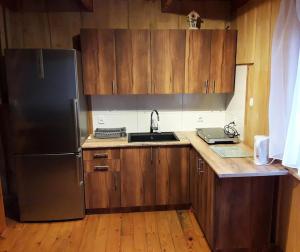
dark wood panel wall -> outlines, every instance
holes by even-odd
[[[147,29],[170,29],[187,28],[186,17],[180,15],[161,13],[161,7],[160,0],[149,1],[143,0],[112,0],[108,1],[98,0],[94,0],[94,13],[84,12],[17,12],[7,11],[6,16],[8,31],[8,47],[22,47],[26,48],[35,47],[68,48],[72,47],[72,36],[79,34],[80,28],[114,28]],[[204,20],[203,28],[217,28],[224,29],[226,24],[226,20]]]

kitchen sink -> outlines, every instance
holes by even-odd
[[[162,132],[160,133],[129,133],[128,136],[128,142],[151,142],[168,141],[180,141],[174,132]]]

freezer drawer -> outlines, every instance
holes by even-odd
[[[84,201],[83,168],[81,154],[62,154],[58,155],[37,155],[15,156],[17,182],[18,200],[20,216],[20,221],[48,221],[74,219],[83,218],[85,210]]]

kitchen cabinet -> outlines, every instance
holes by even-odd
[[[121,206],[121,193],[120,180],[121,176],[120,171],[120,149],[101,149],[93,151],[84,151],[83,157],[84,163],[85,191],[86,208],[89,209],[116,208]]]
[[[83,76],[86,95],[146,94],[204,93],[230,93],[234,91],[235,66],[237,35],[237,31],[231,30],[141,30],[115,29],[101,30],[91,29],[81,29],[81,44],[83,68]]]
[[[197,30],[193,31],[188,31],[187,36],[187,56],[186,60],[187,70],[185,89],[185,93],[230,93],[234,92],[235,71],[236,61],[237,31],[233,30]]]
[[[234,90],[236,59],[237,33],[235,30],[213,30],[211,33],[211,48],[210,69],[210,73],[208,85],[208,93],[233,93]]]
[[[144,30],[109,30],[81,29],[81,42],[84,86],[86,95],[100,95],[123,94],[147,94],[151,93],[150,49],[150,31]]]
[[[151,30],[151,59],[152,65],[151,69],[152,83],[152,93],[157,94],[166,94],[183,93],[184,84],[185,68],[185,30]]]
[[[207,93],[207,87],[209,78],[210,70],[210,54],[211,30],[192,30],[187,32],[187,60],[186,64],[187,68],[187,72],[185,85],[185,93]]]
[[[157,147],[156,150],[155,160],[156,164],[156,205],[168,205],[189,204],[189,148],[185,147]]]
[[[267,248],[271,243],[272,217],[274,204],[273,197],[277,178],[273,177],[219,178],[205,160],[192,148],[190,154],[190,197],[192,208],[211,249],[214,251],[232,251],[237,249],[251,251],[257,249],[258,252],[263,248]]]
[[[154,149],[151,147],[147,148],[125,148],[121,149],[121,206],[124,207],[149,206],[155,205],[155,177],[154,154]]]
[[[150,30],[126,30],[115,30],[116,42],[116,70],[117,94],[151,94],[151,83],[150,60]]]
[[[80,37],[81,37],[82,65],[83,72],[84,92],[87,95],[99,95],[101,94],[106,95],[117,94],[116,77],[116,69],[115,46],[115,35],[114,30],[106,30],[86,29],[82,29]]]
[[[200,155],[198,152],[191,148],[190,155],[190,198],[193,209],[196,217],[202,229],[206,236],[207,241],[211,246],[213,243],[213,225],[214,220],[213,216],[214,192],[214,183],[215,175],[212,170]]]
[[[85,191],[87,209],[106,209],[136,207],[149,207],[173,205],[189,205],[189,147],[173,146],[175,147],[131,147],[112,149],[84,150]]]

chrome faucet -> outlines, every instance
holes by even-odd
[[[158,128],[159,114],[157,110],[153,110],[151,113],[150,124],[150,133],[154,133],[153,132],[158,130]],[[155,125],[155,121],[153,119],[153,113],[155,112],[157,116],[157,120]]]

